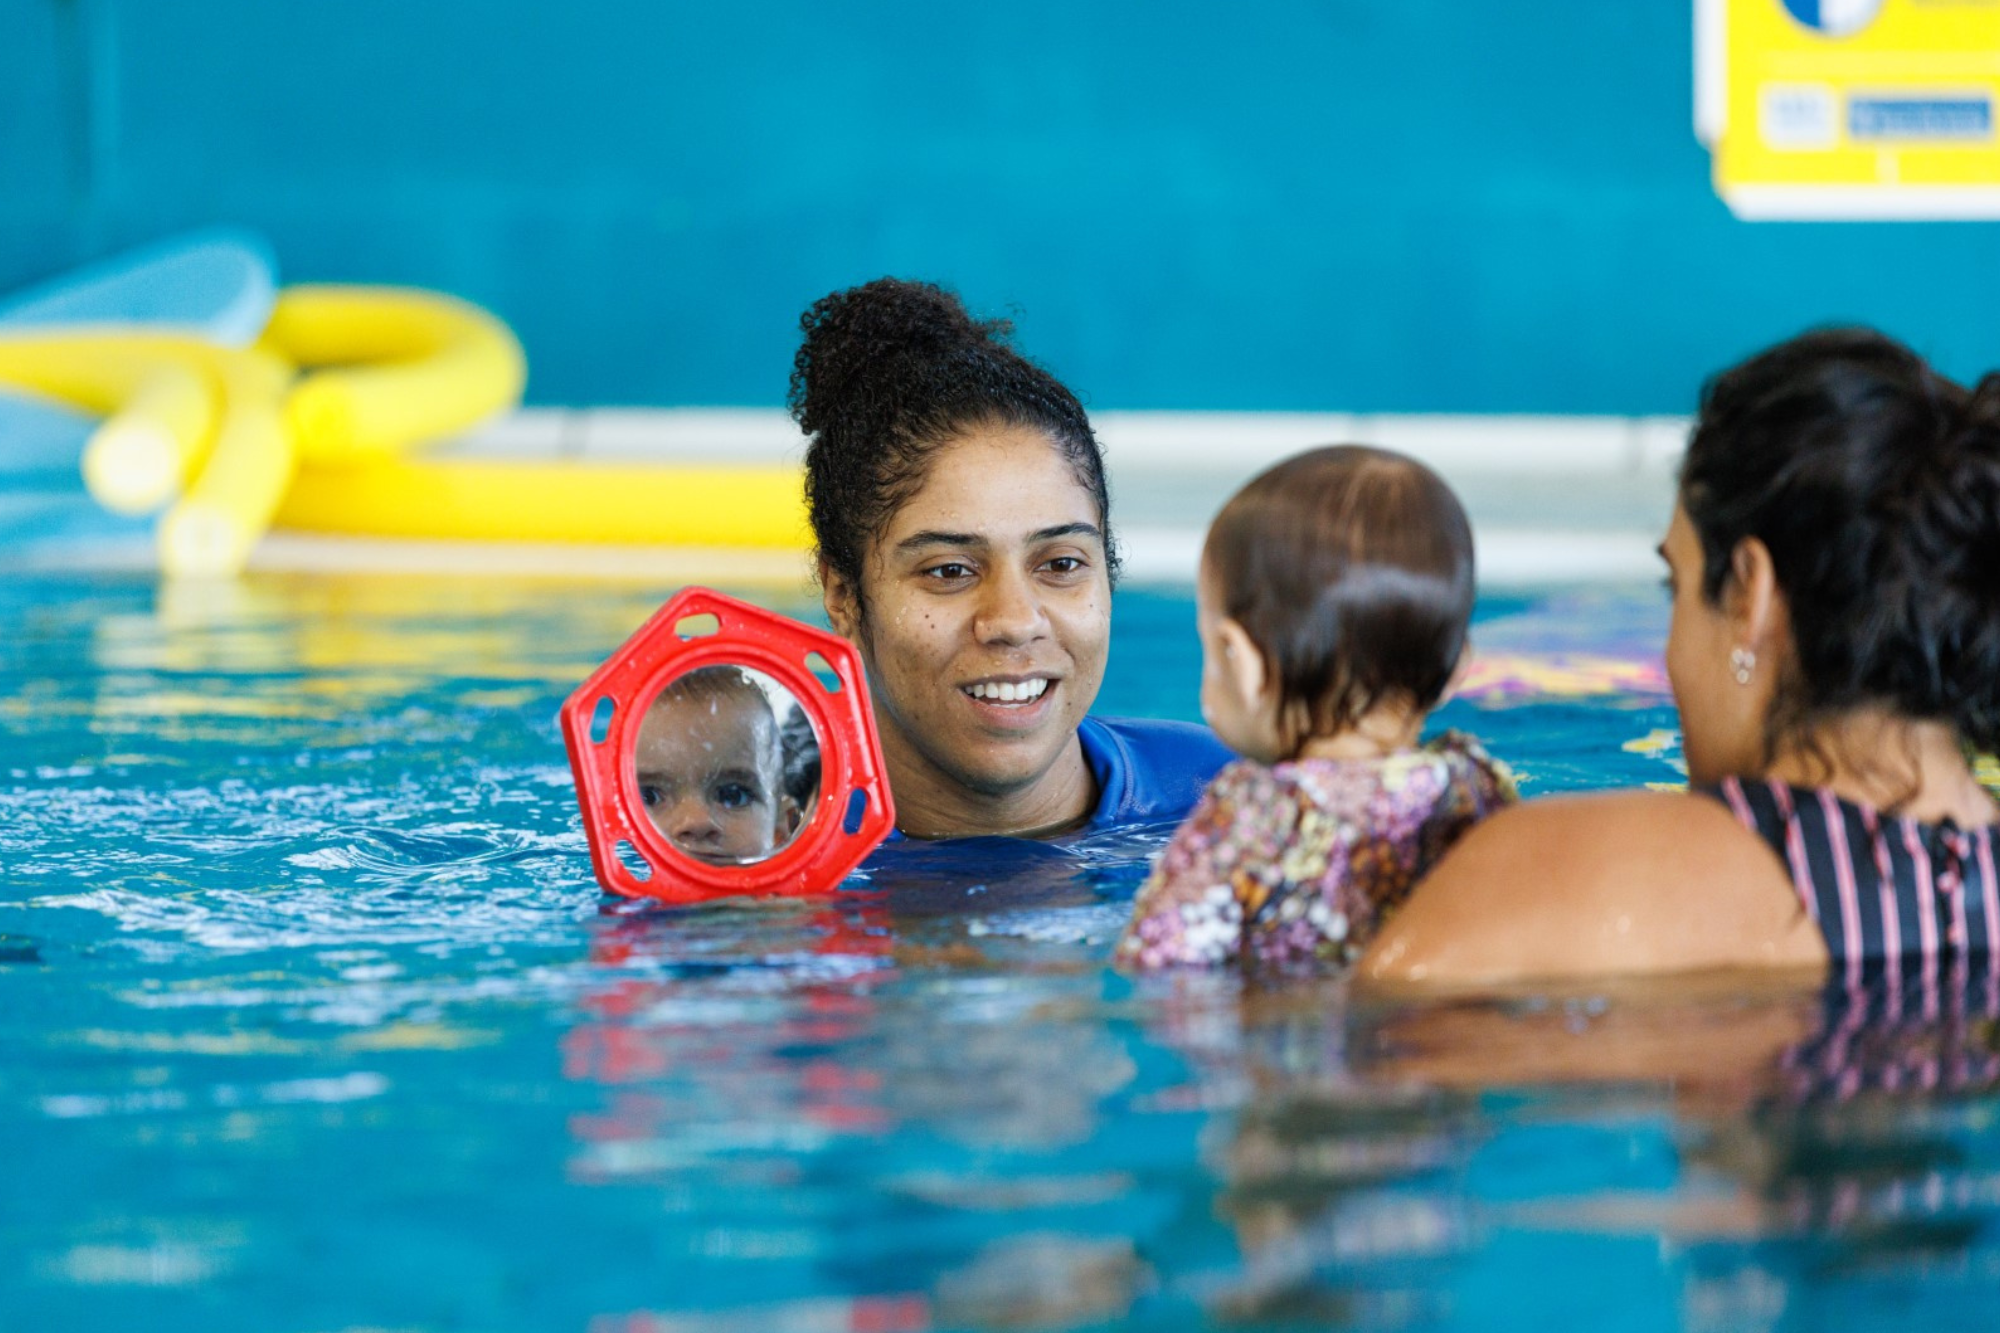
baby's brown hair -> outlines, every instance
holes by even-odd
[[[1237,622],[1256,646],[1277,692],[1279,731],[1289,753],[1309,739],[1345,730],[1378,705],[1393,700],[1425,713],[1443,698],[1464,648],[1474,596],[1474,558],[1469,520],[1451,489],[1428,467],[1400,454],[1361,445],[1313,448],[1257,475],[1230,499],[1209,529],[1202,565],[1222,615]]]

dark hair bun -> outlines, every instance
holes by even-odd
[[[1067,459],[1080,482],[1096,499],[1110,557],[1107,492],[1100,449],[1079,400],[1054,377],[1013,349],[1009,320],[975,320],[956,296],[935,284],[884,277],[819,299],[800,318],[803,339],[795,358],[787,400],[792,416],[811,438],[807,453],[807,500],[819,554],[829,567],[859,585],[865,551],[901,505],[922,485],[932,453],[949,439],[982,425],[1018,425],[1040,430]]]
[[[804,339],[795,357],[787,404],[806,433],[817,434],[831,426],[860,424],[855,418],[874,415],[894,420],[899,411],[927,405],[920,400],[933,371],[1004,349],[1012,330],[1008,320],[975,321],[956,296],[933,284],[884,277],[863,285],[833,293],[814,303],[800,319]]]
[[[1774,347],[1719,375],[1707,386],[1682,472],[1682,501],[1704,547],[1704,590],[1719,597],[1738,543],[1755,536],[1768,548],[1790,611],[1797,677],[1783,698],[1778,732],[1863,706],[1889,707],[1907,718],[1948,722],[1966,742],[1986,751],[2000,748],[2000,376],[1988,376],[1973,393],[1937,374],[1910,349],[1869,329],[1813,332]]]
[[[1926,692],[1957,703],[1950,714],[1964,737],[1985,751],[2000,749],[2000,373],[1983,377],[1912,486],[1909,501],[1912,540],[1909,565],[1910,601],[1925,642],[1936,647],[1920,681]]]

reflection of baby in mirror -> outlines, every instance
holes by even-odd
[[[786,789],[785,761],[779,725],[767,695],[748,674],[732,665],[697,668],[669,682],[651,704],[641,724],[635,761],[637,784],[652,824],[680,851],[709,865],[758,860],[781,848],[798,828],[802,808]]]

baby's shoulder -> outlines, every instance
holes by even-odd
[[[1272,766],[1248,759],[1236,758],[1224,765],[1214,776],[1207,789],[1209,795],[1217,797],[1256,795],[1276,790],[1279,786],[1277,775]]]
[[[1510,803],[1519,799],[1517,781],[1511,768],[1503,761],[1493,756],[1477,738],[1465,732],[1453,729],[1444,731],[1421,747],[1419,752],[1442,764],[1452,784],[1469,788],[1483,799],[1482,804]]]
[[[1210,792],[1220,801],[1264,811],[1291,811],[1303,808],[1338,807],[1365,804],[1365,791],[1377,785],[1372,776],[1364,775],[1364,780],[1357,782],[1351,766],[1329,765],[1314,760],[1282,761],[1274,765],[1239,758],[1224,768],[1211,785]]]
[[[1301,777],[1292,764],[1271,765],[1240,758],[1226,765],[1212,780],[1200,805],[1210,824],[1284,831],[1296,826],[1301,812],[1324,805],[1324,795]]]

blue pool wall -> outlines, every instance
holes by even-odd
[[[1016,310],[1026,344],[1103,408],[1599,413],[1684,412],[1703,373],[1805,325],[1844,319],[1882,324],[1964,376],[1997,362],[1991,312],[2000,306],[2000,227],[1995,224],[1742,224],[1716,200],[1692,123],[1690,4],[1656,0],[1490,5],[1451,0],[1254,0],[1240,5],[1028,0],[1000,7],[927,3],[688,5],[653,0],[276,3],[263,0],[0,0],[0,290],[130,244],[221,221],[268,233],[291,280],[392,281],[449,289],[486,304],[516,325],[532,358],[531,402],[770,406],[782,401],[798,312],[821,292],[886,272],[946,279],[982,308]]]

